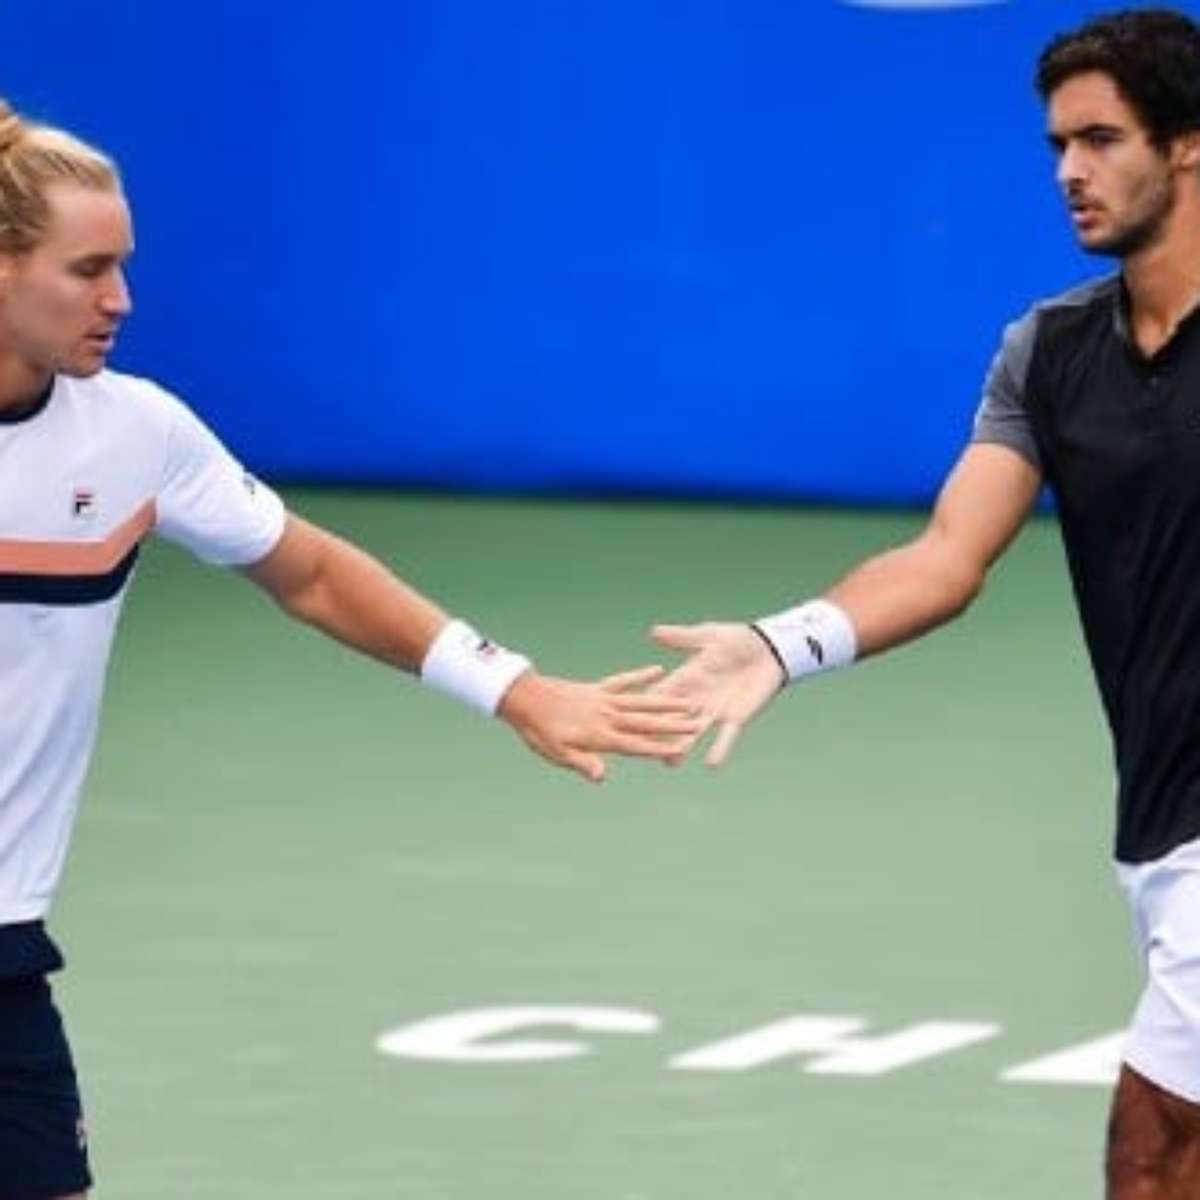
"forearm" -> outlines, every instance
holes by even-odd
[[[879,653],[922,635],[961,614],[980,591],[985,577],[985,567],[968,562],[934,531],[929,531],[912,542],[868,559],[827,592],[827,598],[847,614],[857,635],[858,657]]]
[[[610,751],[671,761],[699,727],[691,705],[670,697],[641,695],[640,690],[659,676],[659,668],[625,673],[591,685],[539,676],[525,657],[496,645],[461,620],[450,620],[438,606],[396,577],[370,555],[294,515],[289,515],[282,535],[271,553],[243,570],[288,613],[353,648],[393,666],[420,673],[423,682],[489,715],[498,712],[539,755],[599,781],[606,772],[600,753]]]
[[[725,760],[741,731],[786,685],[812,675],[845,667],[862,657],[887,650],[939,626],[963,611],[980,591],[990,568],[1014,537],[1036,499],[1041,483],[1041,472],[1018,453],[1004,446],[980,443],[969,447],[946,482],[927,529],[910,543],[867,560],[821,596],[745,624],[736,622],[707,622],[692,626],[656,626],[653,636],[664,645],[692,654],[663,684],[663,691],[701,701],[707,726],[719,729],[706,760],[715,767]]]
[[[869,560],[832,588],[827,597],[847,614],[856,631],[858,656],[878,653],[925,633],[960,614],[982,589],[988,571],[1017,533],[1036,500],[1042,481],[1040,470],[1011,448],[990,444],[973,444],[966,450],[944,485],[930,522],[923,533],[909,544]]]
[[[394,575],[373,557],[326,531],[319,531],[311,563],[305,573],[284,589],[273,590],[274,598],[286,612],[354,649],[389,664],[413,672],[418,670],[432,641],[449,618],[438,606]]]

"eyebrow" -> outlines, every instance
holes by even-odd
[[[131,247],[129,250],[117,253],[107,252],[95,252],[82,254],[69,260],[72,266],[92,265],[96,266],[125,263],[132,255],[133,251]]]
[[[1054,149],[1060,149],[1073,139],[1084,138],[1099,134],[1111,134],[1121,136],[1126,132],[1119,126],[1098,122],[1094,122],[1081,127],[1064,132],[1049,131],[1046,136],[1048,142]]]

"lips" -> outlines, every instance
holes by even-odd
[[[1070,202],[1069,207],[1072,221],[1078,229],[1085,229],[1095,225],[1101,219],[1102,211],[1099,206],[1084,202]]]

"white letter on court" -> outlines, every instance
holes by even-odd
[[[555,1025],[591,1032],[646,1034],[658,1031],[661,1022],[656,1015],[639,1010],[605,1007],[545,1005],[541,1006],[497,1007],[462,1011],[419,1021],[387,1032],[376,1039],[377,1050],[400,1058],[469,1063],[504,1063],[542,1061],[577,1057],[593,1052],[589,1043],[571,1041],[512,1041],[489,1044],[483,1040],[531,1027]]]
[[[999,1078],[1010,1082],[1111,1085],[1117,1082],[1126,1034],[1121,1032],[1087,1042],[1004,1071]]]
[[[869,1037],[853,1036],[865,1027],[866,1021],[855,1016],[811,1016],[789,1017],[748,1032],[674,1057],[668,1064],[672,1069],[691,1070],[740,1071],[796,1055],[822,1055],[803,1068],[809,1073],[835,1075],[875,1076],[994,1037],[1001,1029],[995,1024],[943,1021],[921,1023],[888,1035]]]

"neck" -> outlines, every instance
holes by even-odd
[[[1189,196],[1187,201],[1180,201],[1167,217],[1161,234],[1154,242],[1123,261],[1122,268],[1135,326],[1168,333],[1200,302],[1200,200]]]
[[[15,357],[0,356],[0,416],[15,414],[36,404],[46,392],[53,380],[53,372],[36,370]]]

